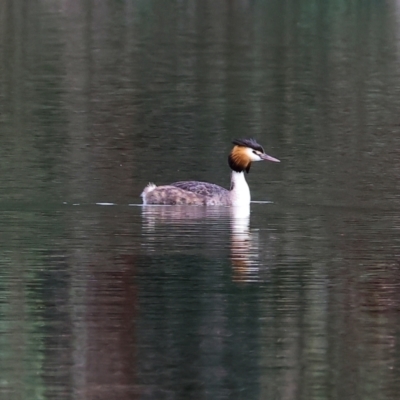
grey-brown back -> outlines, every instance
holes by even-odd
[[[199,194],[193,193],[171,185],[166,185],[164,186],[159,186],[145,194],[145,200],[146,204],[171,205],[207,205],[207,197]]]
[[[181,181],[175,182],[170,184],[170,185],[184,190],[190,192],[209,197],[218,196],[226,196],[230,193],[228,190],[220,186],[210,183],[206,182],[190,181]]]

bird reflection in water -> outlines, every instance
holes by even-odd
[[[143,233],[146,237],[146,251],[153,252],[171,253],[178,252],[191,253],[199,251],[209,257],[219,258],[229,247],[230,251],[229,257],[233,270],[233,280],[239,282],[259,281],[259,264],[258,235],[249,228],[250,216],[250,205],[231,207],[203,207],[181,206],[147,205],[142,208],[143,226]]]
[[[231,218],[230,222],[231,230],[231,252],[230,256],[233,270],[233,280],[240,282],[247,282],[259,280],[259,270],[260,262],[259,258],[258,237],[257,232],[250,230],[249,224],[250,220],[250,205],[240,207],[233,207],[230,209],[231,213]]]

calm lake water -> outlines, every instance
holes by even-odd
[[[91,0],[37,1],[7,0],[0,3],[0,398],[9,400],[56,399],[257,399],[308,400],[399,399],[400,387],[400,1],[195,1]],[[250,211],[195,207],[142,207],[139,195],[149,180],[159,184],[188,179],[205,180],[229,187],[228,155],[232,138],[255,137],[280,164],[256,163],[248,177],[253,200]]]

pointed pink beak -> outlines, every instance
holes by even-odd
[[[263,153],[265,154],[261,154],[260,157],[264,160],[274,162],[280,162],[280,160],[268,155],[268,154]]]

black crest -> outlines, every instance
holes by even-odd
[[[246,147],[251,148],[257,151],[259,151],[263,153],[265,153],[263,147],[257,143],[255,139],[234,139],[232,143],[238,146]]]

